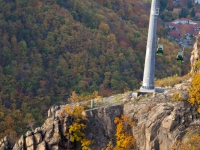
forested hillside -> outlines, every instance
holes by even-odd
[[[99,95],[106,96],[110,94],[122,92],[139,88],[142,78],[146,44],[149,17],[150,3],[144,1],[132,0],[66,0],[0,0],[0,103],[0,139],[5,135],[12,135],[13,139],[24,132],[26,129],[37,126],[43,122],[45,114],[50,105],[57,104],[67,103],[67,99],[74,90],[78,94],[87,95],[91,94],[95,91],[98,91]],[[165,56],[156,58],[156,78],[161,78],[177,74],[182,75],[188,72],[189,68],[188,58],[183,64],[177,64],[175,58],[178,51],[181,50],[179,46],[170,42],[164,38],[166,31],[159,20],[157,33],[165,47]],[[186,50],[187,55],[191,52]]]

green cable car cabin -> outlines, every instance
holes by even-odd
[[[183,52],[178,52],[176,59],[178,63],[179,62],[182,63],[183,61]]]
[[[158,45],[157,52],[156,50],[156,55],[161,56],[163,55],[163,45]]]

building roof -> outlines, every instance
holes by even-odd
[[[200,17],[200,13],[195,13],[195,17]]]
[[[180,39],[182,34],[185,33],[183,34],[188,34],[196,36],[197,34],[198,36],[199,31],[195,30],[193,25],[187,24],[178,24],[178,30],[170,30],[172,31],[168,32],[168,36],[170,36],[174,38]],[[200,24],[199,25],[200,27]]]
[[[170,30],[172,31],[168,32],[168,36],[178,39],[182,38],[181,37],[181,32],[178,30]]]
[[[200,28],[200,22],[190,20],[185,18],[180,18],[182,19],[178,19],[170,22],[166,22],[165,26],[168,27],[173,27],[176,29],[174,30],[170,30],[172,31],[168,32],[168,36],[172,37],[176,39],[180,39],[182,36],[182,34],[187,34],[185,35],[189,34],[195,36],[199,34],[199,31],[198,31]],[[182,23],[178,23],[181,21],[183,21]]]
[[[179,13],[181,9],[179,8],[175,8],[174,7],[173,12],[178,13]]]
[[[169,27],[170,26],[174,27],[178,27],[179,25],[180,24],[176,24],[172,22],[166,22],[165,25]]]
[[[173,21],[190,21],[189,19],[186,18],[180,18],[180,19],[177,19]],[[192,21],[192,20],[191,20]]]
[[[179,18],[181,19],[177,19],[173,21],[171,21],[171,23],[178,24],[182,23],[183,24],[187,23],[191,24],[195,24],[199,23],[199,21],[195,21],[185,18]]]

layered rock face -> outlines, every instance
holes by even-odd
[[[200,34],[198,34],[196,39],[196,43],[194,44],[194,48],[191,54],[190,62],[191,64],[191,70],[192,74],[193,72],[197,72],[200,71],[199,69],[198,71],[196,67],[195,69],[195,64],[200,58]]]
[[[179,84],[172,88],[167,89],[164,93],[159,94],[157,93],[156,97],[149,96],[130,101],[124,105],[120,105],[101,107],[84,111],[83,115],[89,119],[86,123],[87,127],[85,130],[86,138],[93,140],[95,142],[91,146],[91,150],[102,150],[111,141],[115,144],[115,138],[116,126],[113,122],[115,118],[125,114],[136,123],[135,124],[132,129],[132,133],[135,138],[138,150],[169,150],[172,145],[178,140],[184,139],[186,133],[190,128],[194,131],[200,129],[200,116],[195,109],[187,102],[188,94],[186,90],[189,83],[185,82],[186,83]],[[42,126],[42,127],[37,128],[33,131],[29,131],[18,140],[13,147],[13,149],[6,137],[0,141],[0,150],[5,150],[9,149],[18,150],[58,150],[71,149],[72,146],[66,134],[72,122],[70,117],[68,115],[62,116],[61,114],[63,106],[61,108],[54,106],[48,112],[48,118]],[[178,93],[180,97],[184,101],[172,101],[174,93]]]
[[[73,149],[74,144],[70,142],[68,136],[65,135],[68,133],[69,127],[72,123],[73,118],[67,115],[63,115],[62,110],[66,107],[64,106],[59,107],[54,105],[48,112],[48,118],[42,126],[37,128],[33,131],[27,131],[26,135],[22,135],[18,141],[17,141],[13,147],[9,142],[8,138],[6,137],[0,141],[0,150],[11,150],[9,149],[16,150],[64,150],[69,149],[67,150]],[[83,112],[83,115],[89,119],[85,123],[87,127],[84,132],[85,132],[87,138],[94,141],[94,144],[90,146],[93,149],[100,150],[106,146],[111,139],[113,139],[115,132],[115,125],[113,121],[115,117],[119,117],[123,111],[123,106],[116,105],[116,106],[101,107],[97,109],[93,109],[89,110]],[[81,149],[79,144],[79,148],[77,149]]]
[[[0,150],[3,150],[12,149],[12,145],[11,145],[10,141],[6,135],[4,138],[0,140]]]
[[[85,131],[84,131],[86,135],[86,138],[93,140],[95,142],[89,147],[93,150],[101,150],[106,147],[109,142],[110,141],[115,142],[116,125],[114,124],[114,120],[116,117],[120,117],[123,113],[123,106],[121,105],[114,105],[116,106],[99,107],[101,108],[92,109],[84,112],[83,114],[88,118],[88,122],[86,122],[87,127]]]
[[[69,140],[65,135],[67,125],[71,125],[71,120],[70,116],[66,115],[67,116],[60,116],[61,109],[57,106],[53,106],[48,112],[48,117],[44,124],[40,127],[37,128],[33,131],[27,131],[26,135],[22,135],[18,141],[17,141],[12,149],[15,150],[26,150],[24,149],[31,150],[35,150],[58,149],[63,150],[70,147]]]
[[[124,105],[124,114],[127,115],[135,121],[135,125],[132,129],[132,132],[136,140],[137,145],[139,150],[169,150],[172,145],[177,141],[185,139],[185,135],[191,128],[195,133],[195,130],[198,131],[200,127],[200,116],[197,112],[195,108],[190,106],[190,105],[186,100],[188,99],[188,95],[187,91],[182,90],[187,87],[187,83],[182,83],[184,84],[177,85],[176,88],[167,89],[163,94],[159,94],[155,97],[146,98],[134,103],[131,102]],[[178,102],[180,101],[172,101],[174,93],[178,93],[179,95],[184,101]]]
[[[188,97],[187,89],[189,85],[189,82],[185,82],[177,85],[173,88],[166,89],[164,93],[157,93],[155,97],[149,96],[147,95],[137,99],[132,100],[123,105],[107,106],[88,110],[83,112],[83,115],[89,119],[86,123],[87,127],[84,131],[86,138],[94,141],[93,145],[91,145],[91,150],[102,150],[111,140],[114,144],[115,142],[116,125],[114,123],[114,118],[122,115],[126,115],[135,122],[131,132],[135,138],[138,150],[169,150],[172,145],[178,140],[184,139],[186,132],[190,129],[200,131],[200,116],[193,106],[192,108],[187,101]],[[68,131],[69,127],[72,123],[70,116],[66,115],[62,116],[62,110],[65,106],[58,107],[54,105],[48,112],[48,118],[42,126],[42,127],[37,128],[33,131],[29,131],[18,140],[13,147],[9,143],[6,137],[0,141],[0,150],[6,150],[10,149],[17,150],[57,150],[72,149],[73,146],[66,134]],[[174,101],[173,96],[176,92],[183,101]],[[79,149],[81,149],[79,145]]]
[[[114,123],[114,118],[122,115],[126,115],[136,123],[132,128],[132,133],[135,139],[138,150],[169,150],[172,145],[177,141],[186,139],[186,134],[190,129],[194,132],[200,132],[200,116],[194,107],[193,107],[186,101],[189,98],[187,90],[190,84],[189,79],[180,84],[178,84],[171,88],[166,89],[164,93],[158,93],[151,95],[144,95],[135,99],[130,97],[126,99],[121,99],[125,104],[105,106],[87,110],[82,113],[88,120],[84,123],[88,126],[84,131],[86,138],[94,141],[94,143],[90,146],[92,150],[101,150],[106,148],[107,144],[111,141],[115,144],[116,125]],[[62,150],[66,149],[71,150],[75,146],[69,140],[68,134],[70,125],[73,123],[73,118],[66,114],[63,114],[63,109],[67,106],[53,106],[48,112],[48,117],[44,124],[33,131],[29,131],[24,135],[22,135],[18,141],[13,145],[11,145],[7,137],[1,140],[0,141],[0,150]],[[174,95],[179,95],[178,99],[183,101],[177,101],[174,97]],[[76,145],[77,149],[81,149],[80,145]],[[110,98],[106,99],[110,102]]]

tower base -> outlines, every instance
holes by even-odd
[[[155,90],[154,86],[150,87],[151,86],[143,86],[140,88],[140,92],[145,92],[149,93],[150,92],[154,92]]]
[[[147,93],[151,93],[155,92],[162,93],[165,91],[165,88],[160,87],[150,88],[145,88],[142,86],[139,91],[140,92]]]

